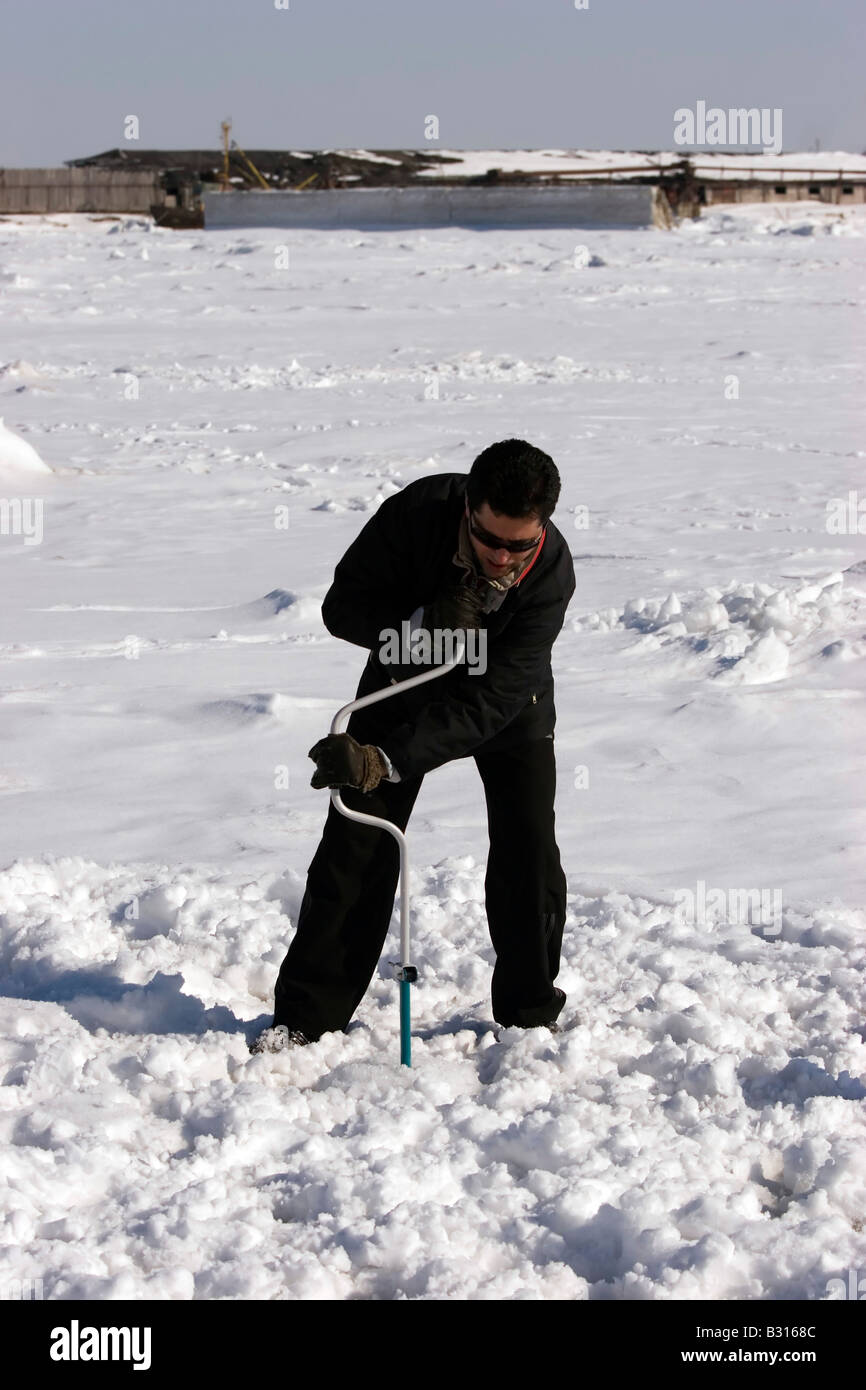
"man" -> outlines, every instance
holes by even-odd
[[[554,688],[550,653],[576,585],[569,547],[550,519],[560,493],[560,475],[551,457],[522,440],[506,440],[483,450],[467,474],[439,474],[417,480],[384,501],[339,562],[321,610],[330,633],[371,651],[355,698],[422,672],[422,665],[391,665],[386,637],[408,620],[411,634],[463,631],[482,640],[484,663],[458,665],[446,674],[351,714],[346,733],[324,737],[309,752],[317,767],[312,787],[339,786],[346,806],[382,817],[405,829],[425,774],[458,757],[473,756],[484,784],[490,841],[484,892],[488,925],[496,957],[491,986],[493,1018],[503,1026],[555,1028],[566,994],[556,986],[566,905],[566,882],[554,833]],[[399,847],[390,833],[350,820],[330,805],[321,843],[311,864],[295,934],[276,981],[274,1020],[250,1048],[259,1053],[316,1041],[325,1032],[345,1029],[369,986],[387,936],[399,874]]]

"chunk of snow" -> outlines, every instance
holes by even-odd
[[[0,473],[13,475],[31,473],[49,474],[53,471],[41,458],[36,450],[31,444],[9,429],[0,417]]]

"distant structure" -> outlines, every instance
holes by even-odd
[[[230,191],[261,190],[263,186],[274,190],[317,191],[353,187],[408,186],[420,172],[438,163],[438,156],[412,151],[318,151],[240,150],[228,137],[224,124],[224,148],[220,150],[141,150],[117,148],[66,163],[69,168],[105,171],[120,174],[145,174],[157,177],[161,191],[152,215],[163,225],[204,225],[203,196],[207,191]]]
[[[793,167],[788,165],[754,172],[746,177],[743,170],[720,159],[717,167],[713,168],[711,177],[702,179],[694,173],[694,189],[698,197],[698,206],[726,203],[817,201],[834,204],[866,203],[866,174],[860,171],[846,172],[843,168],[835,171],[825,168]]]
[[[574,229],[657,226],[668,229],[675,221],[663,190],[654,184],[620,184],[610,181],[601,184],[516,186],[512,184],[481,186],[428,183],[420,186],[382,188],[358,187],[305,191],[283,190],[205,193],[205,225],[225,229],[261,227],[337,229],[344,227],[372,230],[446,227],[520,229],[547,228]]]
[[[469,219],[468,225],[493,225],[505,215],[508,224],[589,225],[604,220],[663,225],[717,203],[814,201],[842,204],[866,202],[866,157],[825,152],[777,156],[740,152],[693,153],[605,151],[297,150],[241,150],[230,137],[230,122],[223,122],[223,150],[138,150],[133,145],[71,160],[57,169],[0,169],[0,213],[86,212],[99,214],[148,213],[164,226],[228,225],[228,216],[250,226],[250,216],[276,218],[274,225],[357,225],[377,208],[372,225],[443,225]],[[581,193],[580,198],[540,196],[554,189]],[[348,196],[377,190],[381,196],[371,199]],[[275,192],[285,196],[264,211]],[[280,203],[292,211],[277,213]],[[578,216],[590,221],[568,222]]]
[[[158,172],[145,169],[127,172],[119,172],[94,167],[90,168],[18,168],[0,169],[0,214],[90,213],[95,214],[152,213],[155,217],[164,205],[166,193]]]

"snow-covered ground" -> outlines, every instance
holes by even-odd
[[[0,692],[3,849],[0,897],[3,1215],[0,1280],[39,1277],[51,1298],[825,1299],[866,1262],[864,1132],[866,1085],[862,815],[866,562],[855,509],[863,496],[864,212],[797,205],[720,210],[672,231],[172,233],[141,219],[27,218],[0,220]],[[371,989],[348,1032],[280,1057],[250,1057],[245,1038],[264,1023],[328,804],[305,754],[355,688],[365,655],[326,633],[318,610],[339,556],[386,495],[430,471],[466,470],[487,443],[516,435],[551,452],[564,478],[556,522],[572,544],[578,587],[557,646],[558,833],[570,891],[561,985],[569,992],[562,1033],[492,1029],[483,882],[486,845],[483,792],[470,758],[428,775],[409,828],[415,953],[413,1069],[399,1067],[395,927]],[[827,529],[835,498],[848,521]]]

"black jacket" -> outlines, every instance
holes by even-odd
[[[486,671],[473,675],[464,663],[443,676],[352,715],[354,737],[379,744],[403,778],[421,775],[451,760],[521,741],[552,735],[556,718],[550,653],[576,586],[573,563],[567,543],[553,523],[548,521],[544,542],[531,567],[507,593],[499,608],[482,619],[487,631]],[[451,582],[458,570],[454,562],[468,474],[446,473],[418,479],[384,501],[340,559],[321,609],[326,628],[334,635],[371,651],[357,691],[357,697],[388,684],[393,673],[376,658],[386,629],[395,629]],[[401,679],[422,669],[417,667],[401,675]]]

